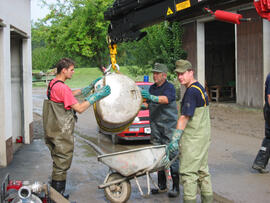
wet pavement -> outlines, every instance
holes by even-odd
[[[76,123],[75,134],[75,146],[73,159],[71,167],[68,172],[67,181],[67,186],[66,190],[70,195],[69,200],[83,203],[90,202],[109,202],[105,197],[103,189],[98,189],[98,185],[102,184],[109,170],[107,166],[97,161],[97,154],[101,153],[105,154],[120,151],[127,150],[140,147],[151,146],[149,142],[143,142],[133,143],[124,142],[118,145],[113,145],[110,136],[101,134],[99,132],[93,112],[94,109],[90,108],[82,114],[78,115],[78,122]],[[46,183],[50,180],[50,176],[52,167],[52,163],[49,151],[46,146],[43,139],[43,133],[41,115],[44,96],[46,90],[34,89],[33,94],[34,129],[34,136],[35,138],[32,144],[28,145],[23,145],[15,152],[13,162],[6,168],[0,168],[0,179],[1,183],[7,173],[9,173],[12,180],[17,180],[40,181]],[[147,203],[154,202],[179,202],[179,198],[173,199],[168,198],[167,195],[162,194],[154,196],[152,195],[146,198],[142,197],[133,178],[131,181],[131,195],[128,202],[132,203],[139,202],[143,202]],[[143,176],[138,178],[143,191],[147,193],[147,186],[145,177]],[[152,178],[156,178],[156,174],[152,174]]]
[[[215,194],[215,202],[235,202],[260,203],[269,202],[270,196],[270,174],[259,174],[250,168],[261,142],[261,138],[249,136],[233,132],[231,129],[221,129],[214,125],[212,127],[212,143],[209,152],[209,166],[212,177],[213,187]],[[68,172],[67,185],[67,190],[70,194],[70,200],[75,200],[78,202],[108,202],[102,189],[98,189],[98,185],[102,184],[108,171],[108,167],[97,161],[97,153],[94,148],[101,153],[108,153],[141,147],[150,146],[149,142],[130,143],[126,142],[118,145],[113,145],[109,136],[100,134],[94,117],[92,107],[84,113],[79,115],[79,121],[76,125],[75,132],[75,150],[71,168]],[[8,167],[0,169],[0,180],[2,180],[5,174],[9,173],[12,179],[31,180],[46,182],[50,179],[51,167],[51,158],[42,138],[42,124],[40,116],[43,99],[45,94],[45,90],[33,89],[33,108],[35,121],[34,124],[35,139],[33,143],[29,145],[24,145],[14,154],[14,158],[12,162]],[[166,194],[150,195],[147,199],[141,196],[134,180],[131,180],[131,196],[128,202],[183,202],[180,197],[173,199],[168,198]],[[147,191],[145,176],[139,178],[143,191]],[[157,174],[153,174],[154,180]],[[247,131],[252,131],[248,128]]]

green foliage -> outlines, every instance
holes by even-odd
[[[107,8],[111,1],[97,0],[70,0],[65,2],[65,4],[57,4],[52,6],[50,14],[46,18],[44,22],[49,23],[48,29],[46,35],[46,43],[51,47],[63,50],[69,55],[76,55],[86,59],[91,60],[91,65],[95,65],[99,66],[103,65],[104,61],[108,61],[109,54],[106,39],[107,32],[108,22],[104,21],[103,13]]]
[[[35,48],[32,53],[32,69],[36,69],[45,72],[49,69],[54,67],[58,60],[63,57],[61,54],[54,49],[52,49],[44,47],[39,47],[41,48]]]
[[[60,0],[56,0],[56,4],[50,4],[45,0],[41,0],[44,6],[46,6],[50,9],[50,13],[43,19],[32,25],[33,68],[45,71],[52,66],[62,57],[68,57],[73,59],[76,63],[76,67],[88,67],[105,66],[110,63],[108,46],[106,41],[108,22],[104,20],[103,14],[106,9],[112,4],[114,0],[68,0],[64,1]],[[177,22],[170,23],[166,22],[165,22],[146,28],[148,35],[140,41],[119,44],[117,50],[117,63],[125,66],[129,64],[128,73],[133,75],[135,79],[139,75],[147,75],[151,74],[151,69],[156,61],[167,64],[170,70],[168,74],[168,79],[172,79],[176,76],[173,72],[175,61],[181,58],[185,58],[185,53],[182,49],[182,35],[183,31],[181,25]]]
[[[105,66],[109,60],[109,52],[106,40],[108,22],[104,21],[103,13],[114,0],[68,0],[64,1],[58,0],[53,4],[49,4],[46,0],[42,0],[44,6],[48,7],[50,9],[50,13],[43,19],[37,22],[32,24],[32,51],[34,56],[33,59],[34,68],[45,70],[55,63],[55,58],[68,57],[73,59],[76,63],[77,67],[90,66]],[[53,59],[49,59],[52,55]]]
[[[137,65],[139,67],[137,69],[131,68],[130,73],[134,75],[139,74],[149,74],[154,63],[157,62],[164,63],[168,66],[169,70],[168,74],[168,78],[171,79],[175,78],[175,75],[173,71],[175,67],[175,61],[181,58],[186,58],[186,54],[182,47],[182,39],[183,29],[179,22],[167,23],[169,22],[163,22],[154,26],[144,29],[149,34],[141,40],[137,42],[130,42],[121,44],[119,49],[120,55],[124,57],[121,62],[127,64]]]

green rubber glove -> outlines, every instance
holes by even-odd
[[[141,90],[141,93],[142,97],[147,99],[148,100],[152,101],[156,103],[158,103],[159,99],[158,96],[151,95],[149,92],[150,91],[145,90]]]
[[[162,166],[163,164],[166,169],[170,168],[169,152],[167,153],[166,154],[163,158],[161,162],[162,164]]]
[[[142,104],[141,106],[141,110],[146,110],[148,108],[144,105],[146,104]]]
[[[178,150],[179,148],[179,142],[183,132],[183,130],[177,129],[176,129],[173,131],[172,140],[166,148],[166,153],[170,152],[168,153],[170,153]]]
[[[170,161],[169,156],[170,158],[170,153],[175,152],[173,151],[178,151],[179,149],[179,142],[183,132],[183,130],[177,129],[176,129],[173,131],[172,140],[166,147],[166,154],[162,161],[162,164],[164,164],[165,168],[170,168]]]
[[[84,96],[87,96],[92,89],[93,89],[95,85],[99,80],[103,78],[104,77],[100,77],[96,79],[90,83],[91,84],[86,87],[81,89],[81,91]]]
[[[111,93],[111,91],[110,86],[107,85],[105,86],[100,89],[99,89],[94,93],[85,98],[86,102],[87,100],[91,105],[95,103],[97,101],[103,98]]]

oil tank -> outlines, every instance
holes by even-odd
[[[94,105],[94,110],[96,119],[101,131],[107,134],[116,134],[121,132],[127,128],[133,121],[137,115],[140,109],[142,102],[142,97],[139,88],[134,81],[127,76],[119,73],[113,72],[105,75],[101,80],[96,83],[95,87],[95,91],[99,91],[97,90],[105,85],[109,85],[111,89],[111,94],[98,101]]]

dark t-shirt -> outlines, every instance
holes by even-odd
[[[270,72],[267,76],[265,83],[265,103],[268,104],[268,96],[266,96],[270,94]]]
[[[192,117],[194,115],[195,109],[195,108],[199,107],[203,107],[205,104],[206,101],[206,105],[208,106],[208,97],[205,90],[199,82],[195,82],[188,88],[187,89],[182,100],[181,105],[181,115],[184,115]],[[195,87],[191,87],[194,85],[200,88],[200,90]],[[202,95],[203,92],[205,99],[204,101],[204,99]],[[202,93],[200,91],[201,89]]]
[[[157,86],[156,84],[151,85],[149,89],[149,93],[156,96],[167,96],[169,103],[170,103],[176,99],[175,94],[175,89],[173,85],[173,84],[170,83],[166,80],[161,86]]]

